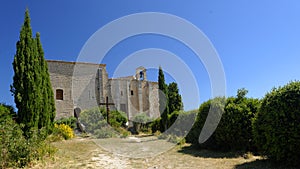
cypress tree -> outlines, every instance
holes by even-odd
[[[38,32],[36,35],[36,42],[40,67],[41,84],[42,104],[41,111],[39,118],[39,123],[38,125],[39,129],[43,127],[46,127],[47,132],[51,132],[53,127],[53,123],[55,116],[55,103],[54,96],[51,84],[50,77],[48,70],[48,66],[46,61],[44,58],[44,53],[40,39],[40,35]]]
[[[179,93],[179,91],[177,83],[173,82],[168,85],[168,103],[169,113],[173,113],[174,111],[178,111],[183,109],[182,97],[181,96]]]
[[[168,86],[166,85],[163,71],[161,67],[159,67],[158,82],[160,92],[159,93],[159,109],[161,114],[161,118],[163,126],[162,126],[164,131],[166,131],[167,130],[168,122],[169,107],[168,106]]]
[[[13,83],[11,89],[18,111],[18,122],[24,124],[24,128],[23,128],[25,135],[30,136],[29,133],[30,130],[35,130],[40,129],[44,126],[47,130],[47,134],[51,128],[54,118],[55,107],[54,102],[53,93],[50,82],[49,75],[44,57],[43,50],[40,41],[39,34],[37,34],[37,38],[32,38],[32,31],[30,23],[30,18],[28,9],[26,9],[24,22],[21,29],[20,34],[20,38],[16,45],[17,50],[14,57],[13,66],[14,72]]]

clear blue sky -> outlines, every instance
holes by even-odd
[[[0,84],[0,102],[13,104],[13,98],[9,90],[13,75],[12,62],[16,49],[15,45],[19,37],[19,32],[23,22],[25,9],[29,7],[33,32],[40,32],[46,59],[57,60],[75,61],[82,47],[92,34],[105,25],[116,19],[130,14],[142,12],[159,12],[172,14],[180,17],[192,23],[206,34],[217,51],[223,64],[226,77],[226,90],[228,96],[236,95],[236,90],[243,87],[249,90],[248,96],[257,98],[261,98],[274,87],[286,84],[292,80],[300,80],[300,0],[262,0],[248,0],[208,1],[192,0],[188,1],[170,0],[159,1],[155,0],[113,0],[105,1],[93,0],[89,1],[53,0],[37,1],[21,0],[1,0],[0,5],[0,55],[1,59],[0,66],[1,79]],[[148,48],[160,48],[171,52],[181,57],[192,70],[197,79],[200,92],[200,100],[199,104],[190,104],[194,98],[184,97],[185,109],[198,108],[200,103],[210,98],[210,82],[204,67],[193,61],[193,52],[181,43],[173,39],[156,35],[141,35],[124,40],[109,51],[103,62],[107,64],[108,72],[111,76],[115,68],[123,58],[136,51]],[[182,84],[180,90],[189,90],[188,84]],[[156,80],[156,75],[150,75],[150,80]],[[167,81],[173,81],[168,76]]]

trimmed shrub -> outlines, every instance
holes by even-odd
[[[282,87],[272,89],[272,91],[266,94],[262,101],[261,106],[254,122],[254,130],[255,142],[261,154],[268,156],[271,160],[279,161],[293,165],[300,165],[300,153],[299,149],[300,145],[300,84],[299,80],[294,82],[291,82],[286,85]]]
[[[208,115],[208,113],[212,107],[212,111],[218,111],[213,118],[217,118],[222,112],[222,116],[218,125],[214,132],[204,143],[200,144],[200,147],[216,150],[229,151],[233,151],[237,150],[242,151],[247,151],[255,149],[253,141],[252,122],[258,110],[260,103],[258,99],[246,98],[247,90],[243,89],[239,89],[236,97],[231,97],[226,99],[226,104],[224,98],[216,98],[203,103],[199,109],[199,113],[196,119],[196,121],[191,131],[186,138],[187,142],[194,144],[199,144],[198,141],[200,134]],[[209,122],[208,125],[212,125]]]
[[[253,141],[252,124],[253,119],[258,110],[259,106],[259,101],[256,99],[247,98],[243,97],[229,98],[227,100],[226,107],[225,105],[224,113],[215,133],[217,146],[224,150],[230,151],[233,150],[249,151],[254,149]]]
[[[200,134],[205,122],[209,112],[211,106],[214,105],[223,104],[224,100],[224,98],[214,98],[216,99],[209,100],[201,104],[199,110],[194,124],[190,131],[187,135],[186,138],[186,142],[199,145],[199,143],[198,139],[199,139]],[[215,134],[213,134],[209,137],[208,141],[207,139],[202,145],[201,143],[201,147],[211,148],[212,149],[217,149],[216,144]]]

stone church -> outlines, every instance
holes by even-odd
[[[135,115],[142,112],[146,113],[149,117],[156,118],[160,116],[159,109],[158,83],[148,81],[145,67],[137,67],[134,75],[126,77],[112,78],[108,78],[108,75],[105,64],[101,64],[78,62],[72,62],[48,60],[47,62],[52,86],[56,102],[56,119],[67,117],[74,116],[74,110],[79,109],[82,111],[96,107],[106,103],[106,98],[108,98],[108,102],[111,103],[110,110],[117,110],[125,112],[129,120],[132,120]]]

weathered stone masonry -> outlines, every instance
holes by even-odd
[[[126,77],[114,78],[109,79],[107,73],[105,64],[100,64],[76,62],[57,61],[47,60],[52,86],[56,101],[56,110],[57,112],[56,119],[67,117],[74,116],[74,109],[79,108],[83,110],[95,107],[100,103],[104,103],[107,96],[109,98],[109,102],[113,102],[115,105],[109,108],[113,110],[116,109],[125,112],[130,120],[137,114],[143,112],[147,113],[151,117],[156,118],[160,116],[159,110],[158,91],[158,83],[147,81],[146,69],[142,67],[137,68],[135,75]]]

